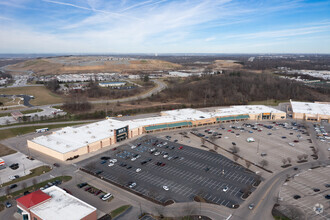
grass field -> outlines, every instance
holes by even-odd
[[[59,176],[61,177],[57,177],[50,179],[47,180],[37,184],[33,186],[27,187],[24,189],[13,192],[8,195],[2,196],[0,198],[0,202],[3,202],[10,198],[14,198],[21,195],[26,191],[30,191],[38,189],[41,187],[45,186],[48,182],[52,182],[56,180],[63,180],[61,181],[66,182],[72,179],[72,177],[70,176]]]
[[[25,180],[33,177],[39,176],[44,173],[48,172],[52,169],[48,166],[42,166],[29,170],[32,172],[29,175],[23,176],[17,179],[15,179],[9,182],[4,183],[3,186],[3,187],[9,185]]]
[[[29,87],[24,87],[10,88],[6,88],[0,89],[0,94],[13,95],[17,95],[22,94],[31,95],[35,97],[35,99],[33,99],[29,102],[33,105],[45,105],[49,104],[62,103],[63,101],[62,97],[58,95],[51,92],[44,87],[42,86],[33,86]]]
[[[113,219],[117,216],[121,214],[127,210],[127,209],[131,207],[130,205],[125,205],[123,206],[122,206],[112,211],[111,212],[110,214],[112,219]]]
[[[1,157],[12,154],[16,153],[18,151],[12,150],[14,149],[9,148],[6,146],[0,143],[0,157]]]
[[[247,104],[252,105],[265,105],[276,106],[280,103],[287,102],[289,102],[289,100],[279,100],[269,99],[271,100],[257,101],[252,101]]]
[[[1,140],[17,136],[18,135],[22,135],[28,133],[35,132],[35,130],[40,128],[47,127],[50,129],[59,128],[63,127],[77,125],[82,124],[84,123],[70,123],[68,124],[62,124],[48,125],[34,126],[26,127],[12,128],[0,131],[0,140]]]

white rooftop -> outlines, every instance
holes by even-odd
[[[193,121],[211,118],[217,116],[226,116],[246,114],[273,113],[285,113],[270,107],[259,105],[249,105],[247,106],[233,106],[226,108],[218,109],[214,112],[204,112],[190,108],[184,109],[165,111],[162,112],[163,116],[152,117],[146,118],[123,121],[119,121],[114,119],[109,119],[74,128],[72,127],[66,127],[50,135],[37,137],[32,140],[33,142],[41,145],[61,153],[65,153],[73,151],[92,143],[114,136],[114,130],[124,127],[128,125],[130,130],[133,129],[146,126],[184,121]]]
[[[291,101],[292,111],[296,113],[315,114],[326,115],[330,115],[330,104],[313,103],[307,102],[303,102]]]
[[[213,116],[209,113],[204,112],[197,110],[189,108],[185,108],[187,109],[181,109],[166,111],[162,111],[161,113],[165,115],[176,116],[174,117],[179,117],[185,120],[199,120],[207,118],[212,118]]]
[[[236,105],[238,106],[233,106],[226,108],[217,109],[215,115],[216,116],[227,116],[231,115],[248,114],[252,114],[271,113],[284,113],[284,112],[271,107],[266,106],[262,105]]]
[[[38,144],[40,144],[58,152],[63,153],[69,152],[80,148],[100,140],[114,136],[114,129],[118,129],[127,126],[127,121],[120,121],[112,119],[105,120],[74,128],[72,127],[66,127],[58,131],[57,131],[50,135],[45,136],[41,136],[34,139],[32,141]]]
[[[90,205],[67,193],[62,189],[56,186],[52,186],[42,191],[52,197],[52,198],[45,202],[40,204],[30,210],[42,219],[53,220],[79,220],[83,218],[96,210],[96,208]]]

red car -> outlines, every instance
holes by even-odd
[[[167,164],[163,163],[161,165],[162,167],[166,165]]]
[[[294,140],[293,142],[298,143],[299,141],[298,140]]]
[[[86,190],[84,191],[88,191],[93,187],[88,187],[84,189]]]
[[[183,149],[183,146],[181,146],[177,149],[181,149],[179,150]]]
[[[228,132],[231,132],[233,130],[228,130]]]

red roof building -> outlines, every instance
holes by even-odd
[[[97,218],[96,208],[69,194],[62,189],[56,186],[52,186],[48,188],[43,190],[38,190],[29,194],[19,198],[16,200],[18,209],[17,212],[22,216],[22,220],[96,220]]]
[[[45,193],[40,190],[38,190],[36,191],[31,193],[16,200],[18,205],[19,205],[26,210],[27,210],[33,207],[34,206],[46,201],[52,197]]]

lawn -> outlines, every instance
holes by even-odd
[[[47,180],[36,184],[37,185],[27,187],[24,189],[13,192],[8,195],[7,195],[0,197],[0,202],[3,202],[10,198],[14,198],[21,195],[26,191],[30,191],[30,192],[34,190],[38,189],[44,186],[49,182],[52,182],[56,180],[63,180],[61,181],[66,182],[72,179],[72,177],[70,176],[61,176],[57,177],[50,179]]]
[[[18,151],[12,150],[14,149],[9,148],[6,146],[0,143],[0,157],[1,157],[12,154],[16,153]]]
[[[29,170],[32,172],[29,175],[23,176],[17,179],[15,179],[9,182],[7,182],[3,184],[3,187],[9,185],[25,180],[36,176],[40,176],[42,174],[50,171],[52,169],[48,166],[42,166]]]
[[[42,86],[32,86],[30,87],[26,87],[8,88],[4,88],[0,89],[0,94],[13,95],[17,95],[22,94],[31,95],[35,97],[35,98],[29,101],[33,105],[45,105],[49,104],[62,103],[63,101],[62,97],[49,91],[49,90]]]
[[[34,126],[26,127],[12,128],[0,131],[0,140],[1,140],[17,136],[18,135],[22,135],[28,133],[35,132],[36,129],[47,127],[50,129],[60,128],[63,127],[76,125],[80,124],[84,124],[82,123],[70,123],[68,124],[62,124],[46,125]]]
[[[111,212],[110,214],[112,219],[113,219],[117,216],[123,213],[132,206],[128,205],[125,205],[123,206],[122,206],[112,211]]]

